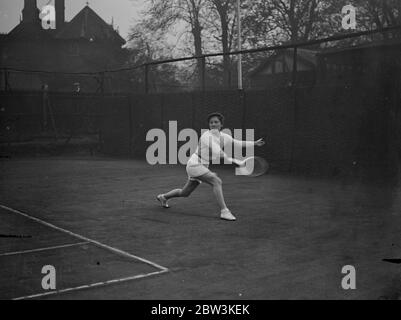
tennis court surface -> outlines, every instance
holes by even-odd
[[[172,209],[161,209],[154,198],[158,194],[183,185],[186,178],[185,168],[178,166],[150,166],[143,161],[124,159],[71,157],[2,159],[0,163],[0,299],[302,299],[359,299],[398,298],[401,293],[401,264],[384,262],[383,259],[401,259],[401,191],[396,183],[373,183],[273,174],[258,178],[236,177],[230,169],[216,170],[223,179],[226,200],[239,221],[232,223],[219,220],[211,188],[203,184],[190,198],[171,201]],[[356,268],[357,290],[345,290],[341,288],[342,267],[350,264]],[[47,265],[55,266],[57,285],[56,290],[46,291],[41,286],[43,275],[40,270]]]

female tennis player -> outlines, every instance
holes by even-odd
[[[168,201],[173,198],[186,197],[190,196],[195,189],[203,182],[212,186],[213,191],[221,210],[220,218],[229,221],[236,221],[235,217],[228,208],[225,202],[222,187],[222,181],[217,175],[208,168],[211,161],[215,161],[221,159],[227,163],[238,163],[238,161],[230,157],[222,150],[221,146],[225,147],[233,143],[235,147],[243,147],[263,146],[265,143],[262,138],[256,141],[241,141],[234,139],[229,135],[220,131],[223,129],[224,121],[223,115],[219,113],[213,113],[208,116],[208,121],[210,130],[206,132],[201,136],[197,150],[190,158],[187,164],[186,169],[188,176],[188,181],[182,189],[176,189],[164,194],[157,195],[157,198],[164,208],[169,208]]]

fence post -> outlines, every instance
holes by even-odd
[[[195,126],[195,101],[194,103],[195,99],[195,93],[193,92],[189,93],[191,94],[191,126],[194,130]]]
[[[100,75],[100,90],[101,94],[104,94],[104,87],[105,75],[103,71]]]
[[[293,170],[294,162],[294,148],[296,144],[295,140],[297,135],[298,108],[297,97],[297,75],[298,69],[297,71],[298,59],[298,47],[294,45],[293,60],[292,85],[293,95],[293,124],[292,141],[290,159],[290,172],[294,171]]]
[[[128,115],[129,137],[128,136],[129,151],[128,153],[131,158],[133,155],[133,128],[132,117],[133,119],[132,112],[132,96],[130,93],[127,97],[128,103]]]
[[[242,129],[243,133],[246,132],[245,121],[246,123],[246,113],[245,92],[242,88],[242,90],[238,90],[239,93],[240,105],[242,108]]]
[[[200,79],[201,81],[200,86],[202,91],[205,91],[206,89],[206,59],[203,55],[200,59],[201,59],[201,75]]]
[[[9,82],[9,72],[7,68],[5,68],[4,71],[4,89],[7,93],[7,91],[11,91],[11,88]]]
[[[148,94],[149,92],[149,65],[147,64],[145,64],[145,93]]]
[[[101,92],[99,93],[104,94],[104,72],[101,72],[97,74],[97,78],[95,75],[95,80],[97,81],[98,85],[97,90],[96,88],[96,93]]]
[[[163,131],[165,129],[164,124],[165,117],[164,112],[165,111],[164,108],[164,94],[162,93],[160,93],[160,110],[161,122],[160,127]]]
[[[47,122],[48,116],[47,112],[48,104],[48,85],[46,84],[45,83],[42,87],[42,130],[43,132],[46,131],[47,127]]]
[[[297,81],[297,67],[298,63],[297,59],[298,55],[298,49],[295,45],[293,55],[293,65],[292,82],[292,86],[295,87],[296,87]]]

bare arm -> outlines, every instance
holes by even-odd
[[[232,141],[234,145],[234,147],[241,148],[247,148],[255,146],[255,142],[251,141],[243,141],[235,139],[232,139]]]
[[[245,148],[257,146],[260,147],[264,145],[265,143],[266,142],[262,139],[260,139],[256,141],[243,141],[235,139],[228,135],[227,134],[228,139],[232,141],[234,145],[234,147],[241,148]]]

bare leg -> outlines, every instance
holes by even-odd
[[[228,210],[227,206],[225,202],[224,195],[223,196],[222,180],[214,173],[210,172],[198,178],[200,180],[212,186],[214,194],[219,205],[221,210]]]
[[[185,186],[181,189],[176,189],[169,192],[163,195],[166,200],[168,200],[172,198],[187,197],[189,197],[192,193],[199,185],[200,183],[197,181],[188,180],[188,181]]]

